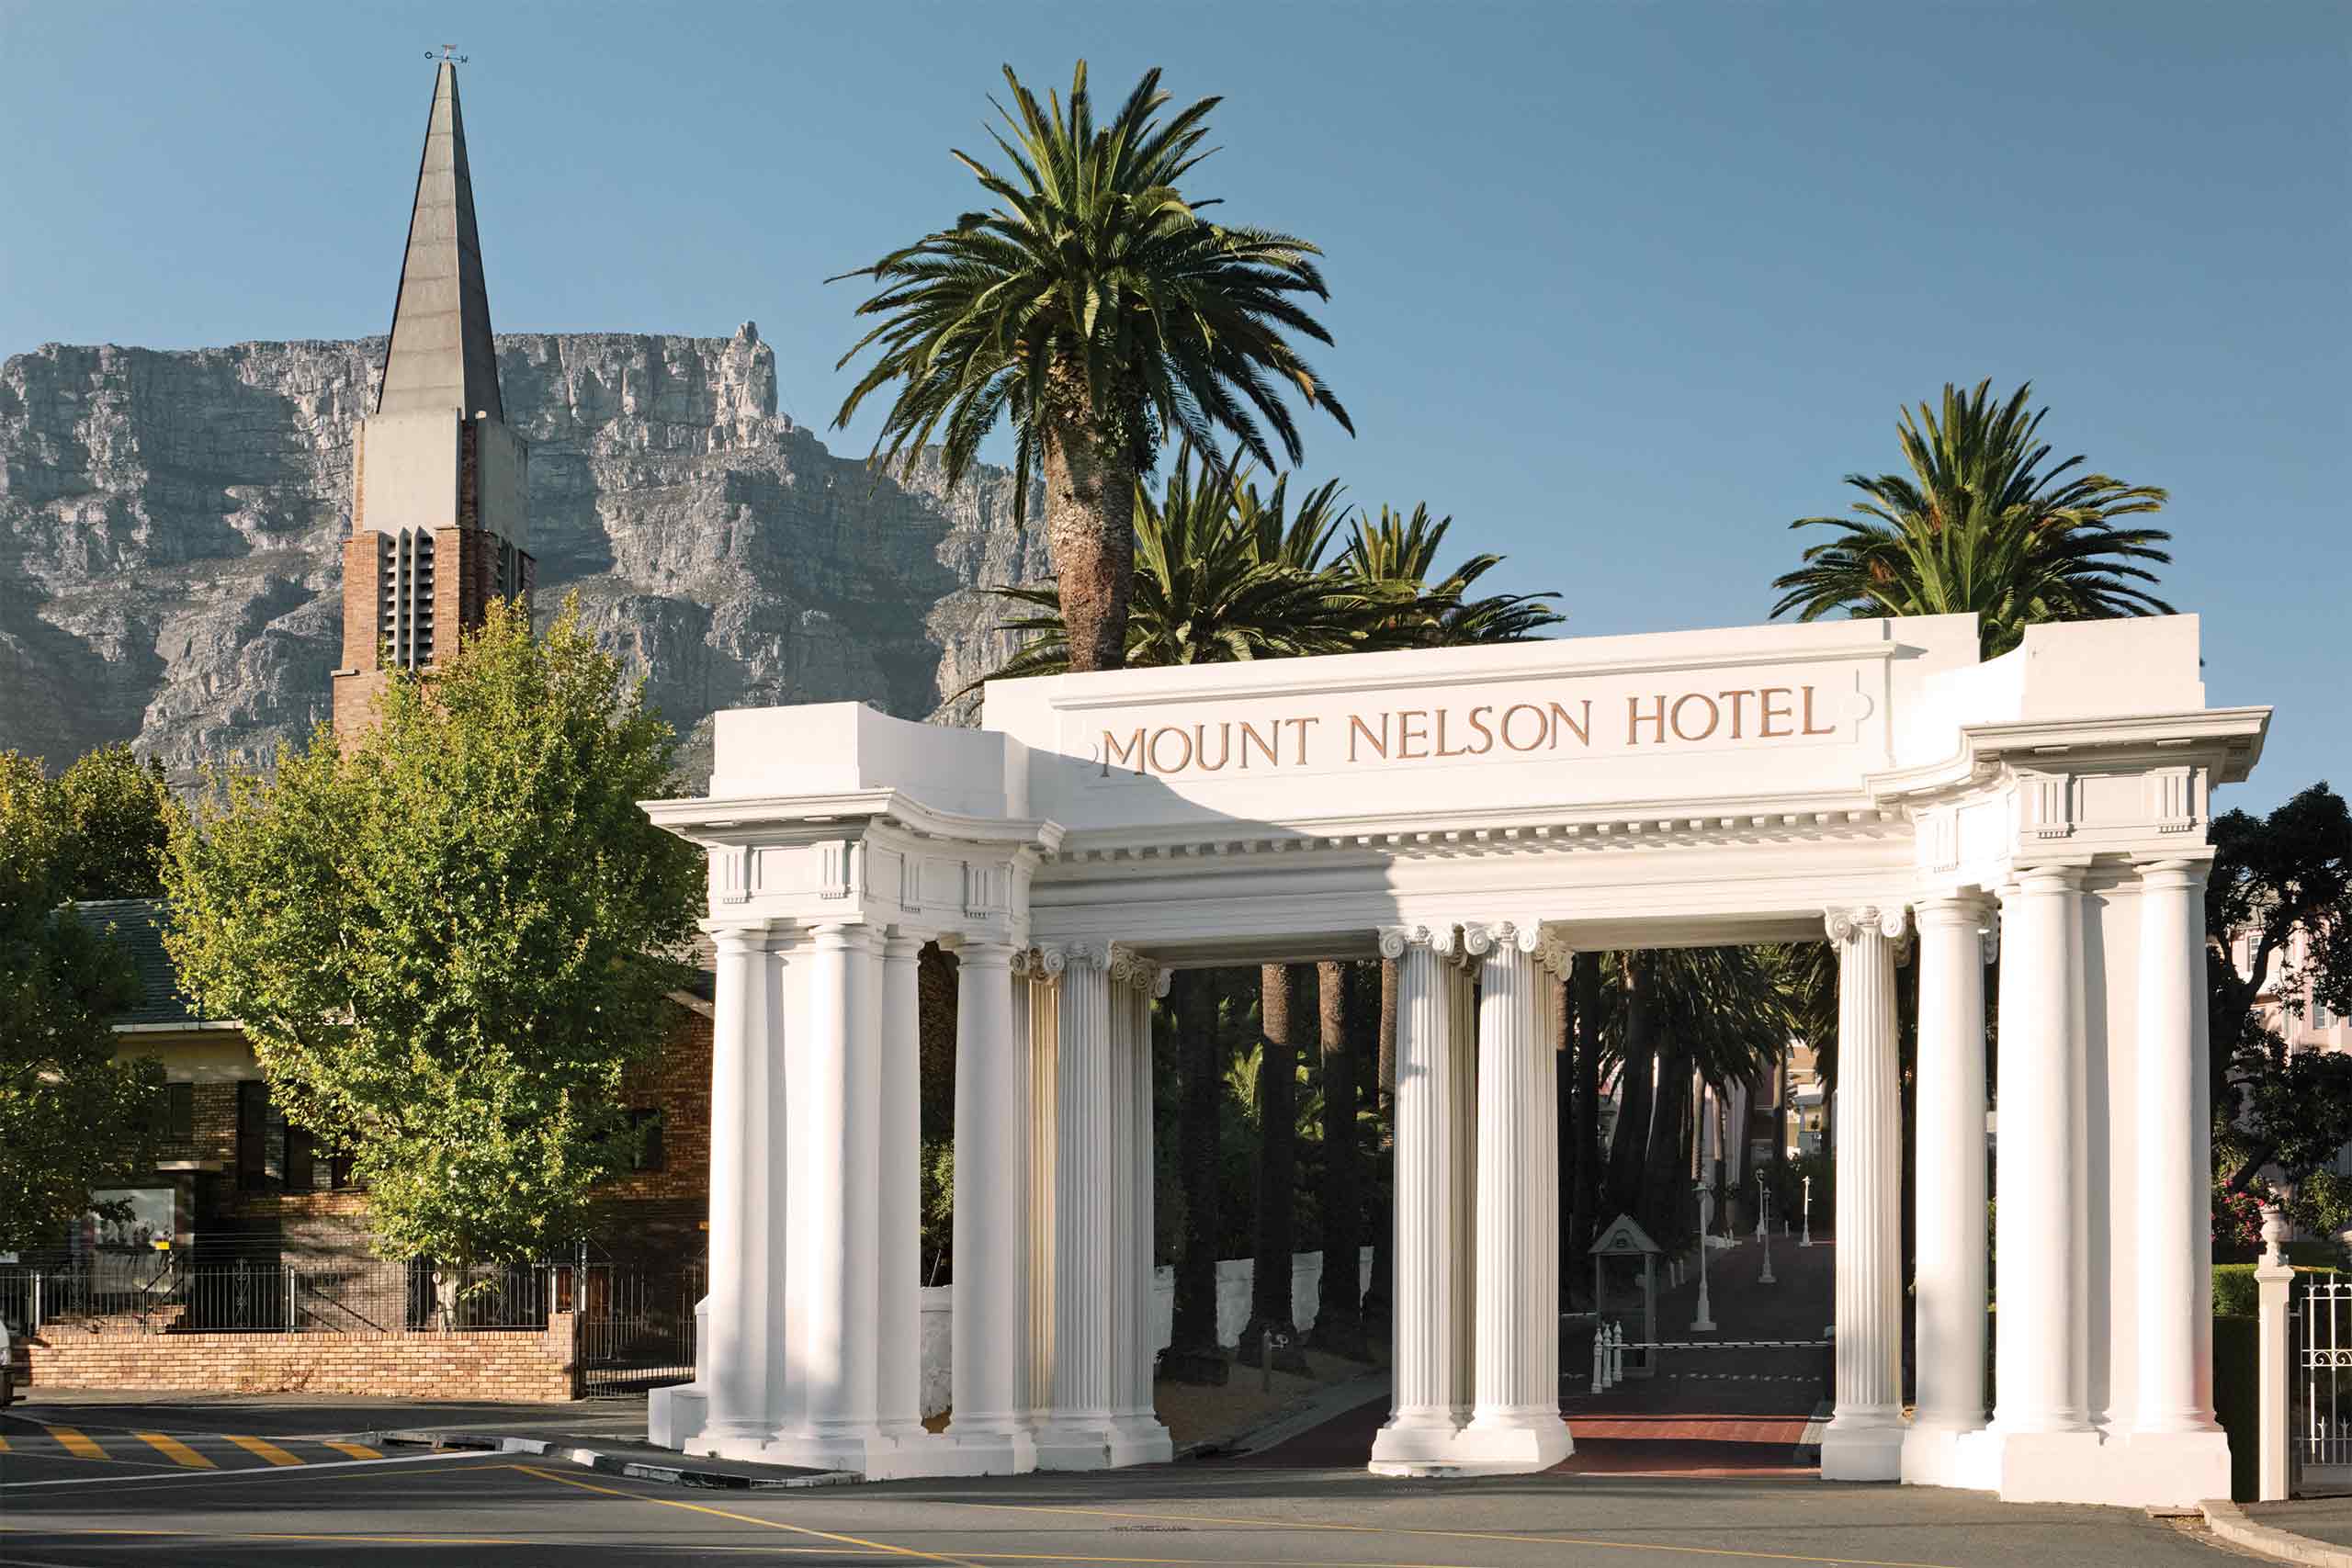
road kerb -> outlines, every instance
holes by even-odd
[[[2252,1520],[2233,1501],[2209,1500],[2200,1505],[2206,1522],[2215,1535],[2236,1545],[2283,1561],[2322,1568],[2352,1568],[2352,1551]]]
[[[701,1468],[683,1460],[677,1463],[659,1461],[548,1439],[463,1432],[395,1430],[368,1433],[365,1441],[378,1447],[413,1447],[527,1454],[560,1459],[602,1472],[686,1487],[731,1490],[819,1487],[856,1483],[860,1478],[853,1472],[837,1471],[789,1475],[760,1476]]]

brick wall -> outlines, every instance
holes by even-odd
[[[30,1384],[36,1388],[313,1393],[524,1402],[563,1402],[578,1397],[576,1340],[571,1314],[553,1314],[547,1331],[473,1331],[379,1334],[153,1334],[118,1330],[94,1333],[53,1324],[29,1343]]]

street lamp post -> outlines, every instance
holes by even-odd
[[[1693,1333],[1713,1333],[1718,1325],[1712,1320],[1706,1254],[1709,1248],[1709,1229],[1713,1215],[1713,1193],[1703,1182],[1697,1187],[1700,1211],[1700,1279],[1696,1316],[1690,1327]]]

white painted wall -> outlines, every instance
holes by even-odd
[[[922,1407],[925,1416],[939,1415],[949,1407],[954,1285],[922,1289]],[[1254,1281],[1253,1259],[1221,1259],[1216,1267],[1217,1335],[1221,1344],[1236,1345],[1247,1322]],[[1323,1263],[1321,1251],[1295,1254],[1293,1259],[1293,1302],[1297,1328],[1303,1332],[1312,1328],[1317,1315]],[[1174,1284],[1172,1266],[1156,1268],[1149,1320],[1155,1354],[1171,1343]],[[1374,1251],[1368,1247],[1360,1249],[1359,1292],[1370,1288]]]

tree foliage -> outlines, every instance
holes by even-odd
[[[215,1015],[239,1017],[288,1116],[351,1156],[369,1190],[377,1244],[388,1256],[473,1261],[522,1259],[581,1233],[592,1184],[625,1168],[634,1152],[617,1094],[623,1070],[656,1045],[704,891],[703,859],[693,847],[651,826],[635,802],[671,792],[673,738],[614,659],[596,650],[571,604],[541,640],[520,609],[503,603],[428,676],[398,671],[381,696],[377,724],[341,748],[323,728],[304,750],[282,752],[274,778],[236,777],[174,836],[164,872],[175,915],[166,943],[186,985]]]
[[[2116,520],[2159,510],[2168,497],[2161,488],[2126,484],[2101,473],[2072,473],[2086,460],[2078,455],[2044,468],[2051,447],[2038,436],[2047,409],[2029,412],[2030,382],[1995,408],[1985,380],[1968,394],[1947,383],[1939,411],[1924,402],[1901,415],[1898,434],[1909,473],[1849,474],[1844,482],[1863,494],[1849,516],[1798,518],[1792,528],[1828,528],[1835,536],[1804,550],[1801,566],[1773,582],[1783,594],[1771,612],[1810,621],[1826,615],[1882,616],[1974,613],[1980,617],[1981,653],[1989,658],[2018,647],[2028,624],[2172,613],[2148,588],[2157,581],[2147,566],[2168,564],[2167,532]]]
[[[1293,345],[1294,337],[1331,341],[1299,299],[1329,297],[1313,245],[1290,234],[1212,221],[1204,212],[1219,204],[1181,188],[1206,156],[1210,96],[1161,119],[1170,98],[1148,70],[1110,120],[1098,126],[1082,60],[1068,95],[1041,101],[1006,67],[1011,104],[990,132],[1007,173],[956,150],[954,153],[994,203],[843,276],[870,276],[878,287],[857,309],[876,322],[839,362],[844,367],[871,347],[876,359],[847,394],[834,422],[844,426],[868,395],[897,385],[873,453],[884,464],[913,465],[936,437],[951,485],[967,472],[985,435],[1008,418],[1015,436],[1016,515],[1023,514],[1033,477],[1042,472],[1076,669],[1116,668],[1123,655],[1133,493],[1165,438],[1180,434],[1205,450],[1227,434],[1269,468],[1277,446],[1295,463],[1303,446],[1287,399],[1323,408],[1352,433],[1345,408]]]
[[[2235,1146],[2240,1156],[2227,1179],[2241,1191],[2266,1165],[2276,1165],[2291,1182],[2332,1160],[2352,1138],[2352,1056],[2293,1052],[2256,1003],[2268,986],[2296,1012],[2307,986],[2320,1003],[2339,1013],[2352,1013],[2352,810],[2323,781],[2301,791],[2262,818],[2234,810],[2214,820],[2206,902],[2209,1044],[2216,1080],[2212,1105],[2218,1123],[2244,1125],[2243,1145],[2217,1139],[2216,1153]],[[2250,961],[2241,969],[2233,952],[2238,938],[2249,938]]]
[[[39,763],[14,752],[0,752],[0,1251],[48,1245],[89,1208],[91,1189],[149,1164],[162,1070],[149,1058],[117,1061],[107,1020],[131,1001],[135,990],[128,965],[108,937],[64,907],[89,849],[78,837],[74,803],[61,784],[46,778]]]

